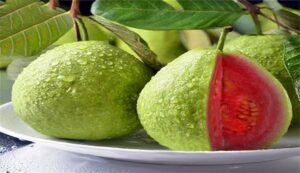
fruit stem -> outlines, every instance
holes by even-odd
[[[232,26],[226,26],[228,27],[224,27],[219,39],[217,46],[217,50],[221,51],[222,53],[224,45],[226,38],[227,34],[233,30]]]
[[[258,15],[260,11],[258,7],[254,5],[253,5],[246,0],[238,0],[240,3],[244,5],[249,12],[255,24],[257,34],[260,35],[262,35],[262,31],[260,21],[258,19],[257,13]]]
[[[58,1],[56,0],[50,0],[49,3],[49,7],[52,9],[54,9],[59,6]]]

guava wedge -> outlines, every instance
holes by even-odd
[[[147,133],[160,144],[174,150],[185,150],[194,151],[199,150],[203,151],[208,150],[234,150],[257,149],[266,148],[278,140],[287,130],[291,120],[292,113],[290,100],[283,86],[266,70],[258,64],[240,54],[230,53],[219,53],[216,57],[216,51],[212,49],[194,49],[184,54],[170,63],[159,71],[146,85],[140,94],[137,107],[140,121]]]
[[[251,62],[245,58],[240,58],[240,56],[231,54],[220,54],[217,58],[216,65],[210,86],[208,101],[207,123],[211,147],[215,150],[240,150],[265,148],[272,144],[276,140],[285,133],[290,117],[290,112],[291,106],[287,104],[286,93],[281,91],[280,86],[277,81],[275,82],[272,76],[260,67]]]
[[[251,35],[244,35],[228,42],[225,46],[225,51],[234,52],[238,52],[244,55],[260,64],[279,80],[285,88],[290,98],[292,104],[293,114],[292,125],[300,127],[300,101],[299,101],[293,85],[293,82],[289,76],[284,64],[283,59],[284,49],[283,44],[286,40],[285,35],[263,35],[259,36]]]

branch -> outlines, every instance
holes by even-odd
[[[260,11],[259,14],[260,15],[277,24],[281,27],[294,32],[298,34],[300,34],[300,31],[291,27],[289,27],[289,26],[285,24],[280,22],[281,21],[277,21],[268,16]]]
[[[262,35],[262,31],[260,21],[258,19],[257,14],[261,13],[260,12],[260,10],[257,6],[253,5],[246,0],[238,0],[240,3],[244,5],[249,12],[252,17],[253,21],[254,21],[257,33],[257,34]]]
[[[52,9],[54,9],[59,6],[58,1],[59,0],[50,0],[49,3],[49,7]]]
[[[70,13],[73,18],[76,18],[78,15],[80,11],[79,8],[79,0],[72,0],[71,9],[70,8]]]

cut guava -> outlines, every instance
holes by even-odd
[[[241,58],[237,55],[221,54],[217,57],[216,64],[210,87],[208,103],[207,121],[210,143],[213,150],[240,150],[264,148],[268,146],[270,142],[276,139],[284,121],[286,114],[285,109],[285,104],[282,99],[282,94],[275,83],[271,79],[269,75],[263,71],[257,66],[245,58]]]
[[[220,53],[216,57],[216,50],[210,49],[194,49],[184,54],[161,69],[146,85],[140,94],[138,101],[137,108],[140,121],[147,133],[155,140],[162,145],[174,150],[187,150],[191,151],[203,150],[238,150],[267,148],[274,143],[282,136],[286,133],[291,120],[292,110],[289,98],[285,90],[278,80],[273,77],[270,73],[257,63],[242,55],[233,53],[229,54]]]
[[[231,52],[236,52],[240,53],[253,60],[262,66],[272,74],[272,75],[278,79],[285,88],[288,94],[292,104],[293,114],[292,125],[296,126],[300,126],[300,101],[299,101],[295,90],[293,86],[293,82],[290,77],[285,67],[283,59],[284,49],[283,44],[286,40],[285,36],[281,35],[262,35],[258,36],[252,35],[244,35],[229,42],[225,46],[224,50]]]

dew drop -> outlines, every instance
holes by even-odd
[[[81,58],[77,60],[78,63],[82,65],[86,65],[87,63],[87,59],[85,58]]]
[[[67,92],[71,92],[72,88],[70,87],[65,91]]]
[[[160,115],[160,117],[164,118],[166,116],[162,113],[158,114]]]
[[[47,82],[51,81],[50,80],[50,77],[48,77],[44,80]]]
[[[74,89],[70,92],[73,94],[77,93],[76,92],[76,89]]]
[[[188,124],[187,126],[192,129],[193,127],[194,129],[194,124]]]
[[[57,76],[57,79],[61,80],[65,78],[66,77],[62,75],[58,75],[60,76]]]
[[[75,80],[75,76],[71,75],[67,76],[64,77],[66,78],[62,79],[67,82],[71,82]]]

